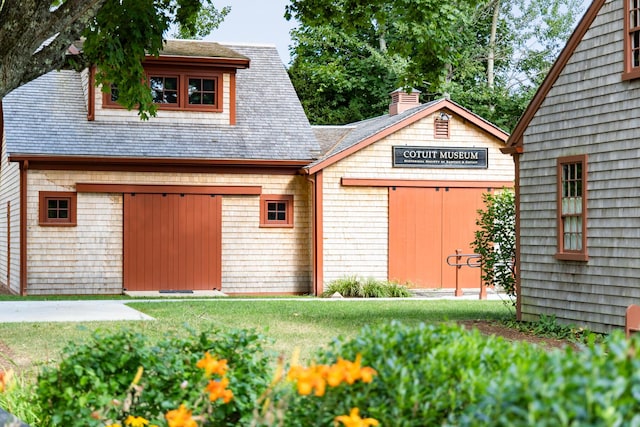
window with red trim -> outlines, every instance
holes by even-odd
[[[262,195],[260,199],[260,227],[293,227],[293,195]]]
[[[559,158],[557,164],[557,203],[558,217],[557,221],[558,247],[556,258],[565,260],[588,261],[586,233],[587,229],[587,155]]]
[[[624,61],[624,70],[623,79],[627,79],[640,78],[640,0],[624,0],[625,4],[625,9],[624,28],[625,32],[624,49],[625,54]]]
[[[154,102],[159,109],[178,110],[209,111],[222,112],[222,92],[219,85],[222,80],[222,73],[208,72],[199,72],[195,70],[167,67],[162,68],[150,67],[146,69],[147,79]],[[103,105],[109,107],[121,107],[117,104],[118,94],[117,88],[112,86],[111,91],[104,96]]]
[[[42,226],[74,226],[77,224],[76,219],[77,196],[75,192],[49,192],[41,191],[39,194],[39,224]]]

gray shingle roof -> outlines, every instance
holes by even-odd
[[[345,128],[350,129],[349,133],[342,136],[342,140],[337,140],[333,148],[326,152],[321,158],[306,167],[312,167],[324,160],[350,148],[351,147],[407,118],[412,116],[440,101],[436,100],[405,111],[396,115],[390,115],[388,114],[368,119],[344,126]],[[316,134],[323,131],[313,127]]]
[[[313,160],[320,154],[319,146],[275,47],[269,46],[224,45],[251,60],[250,68],[237,70],[236,126],[201,123],[197,126],[171,123],[159,120],[118,122],[88,121],[80,74],[72,71],[51,72],[15,90],[3,99],[7,153],[11,155],[34,155],[57,156],[176,158],[184,159],[293,160]]]

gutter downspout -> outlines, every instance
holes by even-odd
[[[20,296],[27,296],[27,173],[29,166],[28,160],[20,162],[19,167],[20,193],[19,197],[20,201],[20,210],[19,214],[20,220],[20,246],[19,250],[20,256]]]
[[[303,170],[307,175],[306,180],[312,184],[312,286],[314,296],[320,296],[323,291],[323,215],[322,190],[322,171],[319,171],[313,175],[308,175],[309,171]]]

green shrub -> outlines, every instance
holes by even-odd
[[[475,233],[475,238],[471,245],[475,253],[481,255],[482,281],[489,286],[496,285],[504,290],[513,303],[516,296],[516,272],[515,265],[516,247],[515,218],[516,214],[515,203],[515,194],[513,190],[505,188],[494,194],[485,192],[482,197],[485,205],[485,210],[478,210],[479,217],[475,220],[478,229]]]
[[[347,388],[330,390],[323,399],[299,399],[289,407],[286,419],[296,426],[325,425],[336,414],[349,412],[349,408],[357,407],[365,415],[379,420],[381,425],[406,426],[442,425],[463,426],[640,426],[640,336],[628,342],[619,332],[609,336],[602,345],[592,343],[576,352],[571,347],[553,351],[524,342],[512,343],[496,337],[486,337],[475,331],[467,331],[452,325],[406,327],[396,322],[382,327],[366,328],[353,340],[337,340],[317,357],[319,362],[335,360],[338,356],[350,359],[362,353],[362,364],[373,367],[378,373],[371,384],[356,384]]]
[[[359,297],[370,298],[409,297],[413,296],[406,286],[394,282],[382,281],[372,278],[368,278],[364,280],[355,276],[350,276],[332,281],[322,295],[324,297],[329,297],[337,292],[344,297],[350,298]]]
[[[270,377],[269,360],[263,348],[264,338],[252,331],[241,330],[221,331],[213,328],[206,333],[196,334],[190,331],[181,336],[169,336],[156,343],[152,343],[143,335],[127,331],[112,333],[95,332],[88,343],[77,346],[68,346],[58,367],[44,369],[38,378],[37,389],[38,397],[46,415],[51,415],[52,425],[77,426],[99,426],[105,423],[99,419],[114,406],[114,399],[124,401],[139,367],[144,367],[144,373],[139,383],[142,392],[135,396],[135,415],[145,418],[153,424],[162,424],[167,411],[174,409],[181,403],[195,403],[203,394],[202,384],[203,372],[195,366],[207,351],[221,359],[227,359],[229,367],[229,387],[234,393],[234,399],[229,403],[215,408],[212,418],[217,426],[234,426],[248,422],[258,398],[267,385]],[[126,416],[127,405],[123,405]]]

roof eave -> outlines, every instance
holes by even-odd
[[[446,99],[442,99],[432,103],[426,108],[366,138],[346,149],[330,156],[314,165],[303,168],[304,172],[308,174],[313,174],[372,144],[397,131],[430,115],[439,110],[446,109],[467,120],[476,126],[498,139],[503,143],[507,141],[509,134],[492,124],[484,120],[475,114],[450,100]]]
[[[250,167],[273,168],[301,168],[309,164],[310,160],[282,160],[260,159],[205,159],[193,158],[125,157],[44,155],[40,154],[17,154],[10,154],[8,160],[12,162],[26,162],[32,166],[37,165],[44,168],[49,167],[77,166],[88,165],[115,166],[157,166],[214,167]]]
[[[186,64],[190,65],[209,66],[213,66],[225,68],[229,68],[242,69],[249,68],[250,64],[250,59],[236,58],[208,57],[192,56],[162,55],[157,57],[151,56],[146,56],[144,61],[147,63],[161,65],[171,65],[178,64],[182,65]]]

